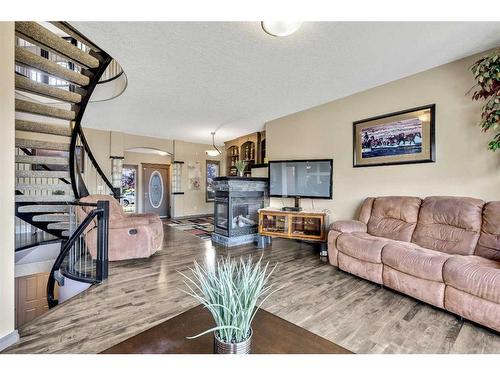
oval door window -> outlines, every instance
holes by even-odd
[[[161,204],[163,199],[164,189],[163,182],[161,174],[157,171],[153,171],[150,176],[149,185],[149,197],[150,203],[153,208],[159,208]]]

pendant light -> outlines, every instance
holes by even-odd
[[[214,149],[206,150],[206,154],[211,157],[215,157],[220,155],[221,153],[221,152],[217,147],[215,144],[215,132],[211,132],[212,138],[212,145]]]

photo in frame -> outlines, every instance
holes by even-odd
[[[433,104],[361,120],[353,123],[353,167],[362,167],[435,162],[435,104]]]

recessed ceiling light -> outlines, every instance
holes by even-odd
[[[302,22],[295,22],[273,21],[262,21],[261,24],[262,27],[265,32],[273,36],[283,37],[288,36],[292,34],[298,30],[302,24]]]

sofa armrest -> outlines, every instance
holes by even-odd
[[[367,232],[367,225],[364,223],[360,221],[354,220],[342,220],[340,221],[336,221],[331,224],[330,229],[330,230],[334,230],[342,233],[359,232]]]

